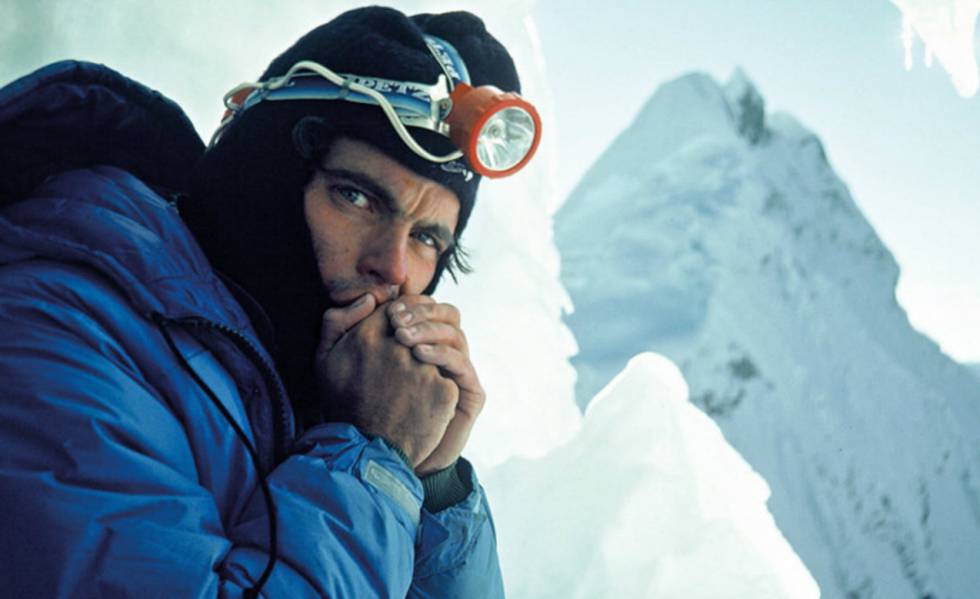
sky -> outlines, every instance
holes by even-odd
[[[897,294],[913,325],[937,341],[947,354],[961,361],[980,362],[980,257],[976,242],[980,218],[980,137],[980,96],[962,98],[939,66],[923,67],[921,43],[916,42],[914,69],[905,71],[901,13],[890,0],[623,0],[598,4],[581,0],[538,0],[532,12],[552,92],[554,123],[545,123],[545,134],[556,135],[559,199],[569,192],[586,169],[630,122],[659,84],[689,71],[703,71],[723,81],[740,65],[757,85],[771,109],[789,112],[821,137],[831,162],[903,270]],[[254,76],[272,55],[314,24],[294,15],[332,16],[359,3],[298,1],[287,6],[252,3],[247,20],[239,3],[173,1],[163,19],[162,10],[137,1],[87,2],[0,0],[0,84],[56,58],[78,57],[103,61],[167,93],[183,105],[204,135],[210,134],[207,115],[219,113],[213,97],[243,80]],[[395,7],[416,10],[419,2],[394,2]],[[479,1],[465,4],[479,13]]]

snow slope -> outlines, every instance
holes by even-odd
[[[717,421],[727,438],[773,488],[769,506],[779,526],[829,598],[960,598],[980,596],[980,413],[980,385],[973,373],[942,354],[936,344],[913,330],[894,296],[899,269],[832,169],[819,139],[787,114],[766,114],[763,98],[743,73],[737,72],[723,88],[707,75],[692,74],[665,84],[586,175],[556,217],[556,241],[562,256],[562,276],[576,309],[566,319],[579,343],[577,397],[583,405],[638,352],[661,352],[679,364],[690,387],[692,401]]]
[[[677,367],[665,357],[647,353],[633,358],[625,369],[591,402],[580,431],[573,439],[539,459],[517,458],[491,471],[484,479],[488,488],[501,490],[494,495],[501,559],[509,596],[540,599],[655,598],[659,599],[784,598],[814,599],[820,596],[817,585],[776,527],[764,503],[770,492],[766,484],[724,439],[716,424],[687,401],[687,387]]]

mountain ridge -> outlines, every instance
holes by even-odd
[[[767,480],[774,491],[769,504],[775,519],[829,597],[962,597],[980,586],[980,575],[968,574],[980,554],[980,385],[974,374],[945,356],[934,342],[913,330],[894,293],[900,269],[832,168],[820,139],[787,113],[766,114],[764,97],[743,72],[737,71],[724,87],[700,73],[665,83],[580,182],[555,218],[555,238],[562,255],[562,275],[575,309],[565,317],[581,348],[572,361],[578,374],[577,395],[582,405],[637,353],[655,350],[678,362],[690,386],[691,401],[716,420],[728,439]]]

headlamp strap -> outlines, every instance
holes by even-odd
[[[248,98],[259,88],[254,85],[243,85],[238,88],[225,97],[225,103],[226,109],[221,119],[218,129],[212,138],[211,144],[213,145],[222,132],[244,108]]]
[[[332,99],[368,104],[378,103],[364,94],[352,90],[351,83],[365,85],[385,95],[406,123],[431,129],[445,133],[442,122],[451,107],[447,97],[458,83],[469,84],[470,78],[467,67],[458,52],[449,42],[432,35],[425,35],[424,40],[447,78],[434,86],[417,83],[341,74],[342,85],[335,84],[309,73],[303,73],[286,79],[283,85],[270,86],[270,81],[257,84],[244,84],[225,97],[226,110],[215,138],[237,115],[264,100]],[[448,84],[448,89],[441,87]]]
[[[351,87],[352,78],[349,76],[343,76],[344,82],[340,89],[340,92],[338,98],[340,100],[347,100],[348,96],[351,91]]]
[[[470,84],[470,78],[467,67],[456,49],[448,42],[435,36],[429,35],[425,35],[425,39],[430,51],[440,65],[454,87],[457,83],[463,83]]]

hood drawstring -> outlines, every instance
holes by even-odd
[[[213,391],[191,366],[183,355],[178,349],[168,329],[170,322],[161,314],[153,313],[153,319],[161,331],[171,351],[178,359],[182,366],[190,375],[228,422],[244,445],[256,470],[267,508],[269,523],[269,556],[267,564],[262,574],[252,587],[245,590],[244,595],[247,599],[253,599],[258,597],[261,590],[271,575],[277,560],[278,543],[277,538],[277,514],[270,487],[266,481],[258,454],[253,444],[241,427]]]

